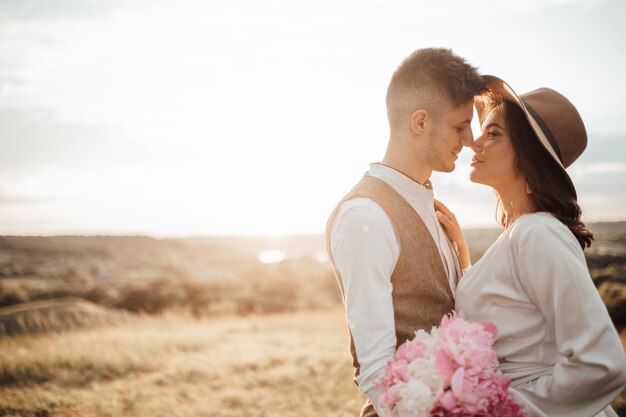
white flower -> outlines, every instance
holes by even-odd
[[[433,394],[432,395],[436,398],[441,394],[444,388],[443,385],[443,380],[436,370],[435,368],[434,355],[424,358],[417,358],[410,363],[407,369],[407,375],[410,381],[419,381],[422,383],[427,385]]]
[[[393,416],[402,417],[422,417],[428,414],[437,398],[428,384],[418,380],[412,380],[407,383],[398,383],[390,390],[401,399],[395,405],[393,412]]]

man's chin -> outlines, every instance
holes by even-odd
[[[434,167],[433,166],[433,171],[448,173],[454,171],[455,167],[455,163],[453,162],[452,162],[448,164],[441,164],[440,166]]]

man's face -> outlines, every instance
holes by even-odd
[[[434,121],[427,138],[428,142],[426,150],[426,158],[433,171],[448,172],[454,171],[455,166],[455,162],[463,146],[471,146],[473,143],[472,131],[470,125],[473,114],[473,101],[470,101],[456,108],[451,105],[446,109],[442,109],[439,119]]]

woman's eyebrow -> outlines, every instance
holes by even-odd
[[[488,129],[490,127],[496,127],[502,130],[504,130],[504,128],[496,123],[494,122],[491,123],[483,127],[483,130]]]

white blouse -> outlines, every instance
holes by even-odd
[[[583,252],[578,242],[566,226],[548,213],[533,213],[521,217],[504,231],[478,262],[467,271],[460,281],[456,293],[456,311],[463,311],[467,319],[473,322],[486,320],[497,324],[499,334],[494,346],[501,364],[501,370],[512,378],[512,392],[531,417],[540,416],[586,417],[616,415],[608,405],[621,391],[626,383],[626,360],[622,345],[605,307],[590,277]]]

